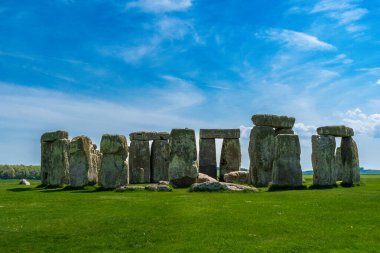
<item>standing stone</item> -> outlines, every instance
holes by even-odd
[[[168,171],[169,167],[169,145],[168,140],[154,140],[151,147],[151,181],[155,183],[157,183],[161,181],[168,181],[169,179]]]
[[[199,172],[207,175],[215,179],[217,178],[217,169],[216,154],[215,139],[207,139],[201,138],[199,141],[199,148],[200,146],[199,155]]]
[[[69,145],[69,179],[71,187],[83,187],[89,184],[96,184],[97,176],[97,172],[96,168],[93,163],[92,155],[93,151],[93,146],[90,138],[86,136],[78,136],[71,141]]]
[[[54,132],[50,132],[46,133],[41,136],[41,180],[43,185],[49,185],[58,187],[62,187],[66,183],[68,183],[68,177],[69,165],[68,152],[69,142],[68,137],[68,133],[64,131],[58,131]]]
[[[312,155],[311,155],[313,170],[313,185],[318,186],[332,186],[336,184],[336,178],[335,155],[335,150],[336,146],[335,137],[331,136],[324,136],[314,135],[311,137],[312,141]]]
[[[125,136],[121,135],[112,135],[106,134],[102,136],[100,147],[100,150],[103,155],[101,162],[101,166],[99,178],[99,184],[104,188],[116,188],[122,186],[127,185],[129,181],[129,174],[127,158],[128,158],[128,149],[127,140]]]
[[[356,142],[354,141],[352,137],[343,137],[341,143],[341,155],[343,168],[342,179],[342,184],[348,185],[359,184],[360,182],[360,175],[359,158],[357,146]]]
[[[233,171],[238,171],[240,170],[241,162],[241,148],[239,139],[224,139],[223,141],[220,160],[220,171],[219,180],[222,181],[224,180],[224,175]]]
[[[171,132],[169,142],[170,157],[169,164],[169,180],[171,184],[175,187],[188,187],[195,182],[198,176],[198,170],[197,151],[195,138],[195,134],[194,130],[190,129],[173,129]]]
[[[130,144],[129,153],[129,160],[130,174],[131,178],[130,179],[130,183],[150,183],[151,170],[150,165],[150,158],[149,141],[145,140],[144,141],[140,140],[132,140]],[[142,167],[144,171],[143,181],[141,181],[141,177],[139,171]]]
[[[275,131],[272,127],[262,126],[256,126],[251,129],[249,148],[250,168],[250,183],[258,187],[263,187],[267,186],[272,180],[272,172],[274,155],[275,141]]]
[[[337,179],[335,180],[340,181],[342,180],[343,168],[341,152],[341,148],[339,147],[337,147],[335,156],[336,168]]]
[[[295,188],[302,187],[302,173],[300,161],[300,157],[301,151],[299,139],[298,135],[279,135],[275,137],[275,154],[273,166],[273,176],[272,187],[286,187]]]

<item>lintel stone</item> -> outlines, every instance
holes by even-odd
[[[166,132],[135,132],[128,135],[130,136],[130,140],[140,140],[144,141],[149,140],[168,140],[170,136],[170,134]]]
[[[295,117],[281,116],[265,114],[255,114],[257,115],[253,115],[251,119],[253,123],[257,126],[267,126],[272,127],[278,129],[283,129],[283,128],[287,129],[291,129],[294,125],[295,121]]]
[[[240,137],[240,129],[200,129],[200,138],[203,139],[239,139]]]

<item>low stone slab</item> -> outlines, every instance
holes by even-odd
[[[68,132],[59,130],[54,132],[50,132],[44,133],[41,137],[41,142],[50,142],[61,139],[69,139]]]
[[[149,185],[145,186],[145,190],[152,191],[158,191],[171,192],[172,190],[172,188],[171,187],[167,185],[162,185],[159,184],[155,185]]]
[[[230,183],[247,184],[248,184],[249,174],[249,172],[247,171],[235,171],[228,173],[224,175],[224,182]]]
[[[217,180],[205,174],[201,173],[200,172],[196,181],[197,183],[212,182],[217,182]]]
[[[143,186],[134,186],[128,185],[126,186],[122,186],[116,189],[115,191],[117,192],[132,191],[136,191],[145,190],[145,187]]]
[[[130,133],[130,140],[139,140],[143,141],[156,140],[168,140],[170,136],[170,134],[166,132],[133,132],[135,133]]]
[[[295,121],[295,117],[281,116],[265,114],[257,114],[252,116],[252,122],[257,126],[267,126],[278,129],[282,129],[284,128],[291,129],[294,125]]]
[[[198,138],[211,139],[236,139],[240,138],[240,129],[200,129],[200,137]]]
[[[229,183],[219,182],[205,182],[203,183],[195,183],[191,185],[190,190],[191,191],[197,192],[208,191],[241,191],[258,192],[257,188],[242,185]]]
[[[345,125],[340,125],[338,126],[325,126],[317,128],[317,133],[320,135],[329,135],[337,137],[349,137],[354,136],[354,131],[352,128],[344,126]]]

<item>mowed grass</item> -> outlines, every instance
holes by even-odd
[[[363,176],[361,187],[271,192],[261,188],[259,193],[203,193],[199,192],[191,193],[184,189],[176,189],[172,192],[100,192],[90,187],[84,190],[68,191],[53,189],[35,189],[39,181],[32,181],[32,186],[19,186],[17,180],[0,180],[0,252],[169,252],[380,252],[380,176]],[[311,183],[311,178],[307,176],[307,184]]]

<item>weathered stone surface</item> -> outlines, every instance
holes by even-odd
[[[249,182],[249,172],[245,171],[235,171],[228,173],[224,175],[224,182],[231,183],[244,184],[248,184]]]
[[[29,185],[27,186],[31,185],[30,182],[25,179],[21,179],[23,180],[20,180],[19,184],[22,185]]]
[[[240,129],[200,129],[200,134],[199,138],[204,139],[239,139],[240,137]]]
[[[170,136],[170,134],[166,132],[134,132],[129,135],[131,141],[136,140],[144,141],[155,140],[168,140]]]
[[[360,183],[360,173],[359,158],[357,146],[356,142],[354,141],[352,137],[343,137],[341,143],[341,155],[343,168],[342,177],[342,183],[348,185],[356,184]]]
[[[172,188],[171,187],[167,185],[162,185],[159,184],[155,185],[149,185],[145,186],[145,190],[152,191],[161,191],[168,192],[172,191]]]
[[[92,170],[89,175],[89,184],[96,184],[98,181],[98,176],[100,172],[101,163],[102,155],[99,150],[96,149],[97,147],[94,143],[93,146],[91,150],[92,169]]]
[[[172,129],[169,142],[170,157],[169,164],[169,180],[171,184],[175,187],[188,187],[195,182],[198,175],[198,170],[197,151],[195,138],[195,134],[194,130],[190,129]]]
[[[217,180],[205,174],[201,173],[200,174],[199,172],[198,177],[196,181],[197,183],[210,182],[217,182]]]
[[[352,128],[341,125],[337,126],[326,126],[317,128],[317,133],[320,135],[328,135],[338,137],[347,137],[354,136],[354,131]]]
[[[168,181],[159,181],[158,184],[163,185],[170,185],[170,182]]]
[[[272,180],[272,172],[274,156],[275,144],[275,131],[272,127],[264,126],[254,126],[251,131],[250,138],[249,148],[250,168],[250,176],[249,183],[258,187],[263,187],[267,186]]]
[[[129,180],[129,172],[127,159],[128,157],[128,150],[127,139],[122,135],[109,135],[107,134],[102,136],[101,144],[100,145],[100,149],[103,155],[99,177],[99,184],[104,188],[116,188],[128,184]]]
[[[69,163],[68,154],[69,140],[65,139],[60,139],[53,141],[41,141],[41,180],[43,185],[49,185],[53,186],[62,187],[66,183],[68,183],[68,179]]]
[[[83,187],[89,184],[96,184],[97,175],[96,166],[94,168],[92,156],[91,158],[93,147],[92,142],[90,138],[86,136],[79,136],[74,138],[73,138],[69,145],[69,182],[72,187]]]
[[[132,140],[130,144],[129,151],[129,156],[130,178],[130,183],[150,183],[151,170],[150,165],[150,158],[149,141]],[[141,167],[144,171],[144,176],[143,181],[141,181],[140,172]]]
[[[265,114],[257,114],[252,116],[252,122],[257,126],[266,126],[278,129],[286,128],[291,129],[294,125],[295,121],[295,117],[281,116]]]
[[[298,135],[279,135],[275,137],[275,155],[273,164],[273,168],[272,179],[273,177],[272,185],[275,187],[279,186],[282,187],[298,187],[302,186],[302,172],[300,162],[300,157],[301,151],[299,139]]]
[[[138,191],[145,190],[145,186],[144,186],[128,185],[127,186],[123,186],[119,187],[114,191],[118,192],[131,191]]]
[[[54,132],[50,132],[44,133],[41,137],[41,142],[50,142],[61,139],[68,139],[68,132],[60,130]]]
[[[335,150],[336,146],[335,137],[331,136],[324,136],[314,135],[311,137],[312,145],[312,155],[311,155],[313,170],[313,185],[318,186],[332,186],[336,184],[336,178],[335,155]]]
[[[199,172],[203,173],[211,177],[216,179],[217,177],[217,169],[216,154],[215,139],[202,139],[202,137],[199,141],[199,148],[200,146],[199,155]]]
[[[200,191],[198,192],[207,191],[241,191],[258,192],[257,188],[237,184],[218,182],[205,182],[203,183],[195,183],[191,185],[190,190],[195,192]]]
[[[168,171],[169,165],[169,145],[168,140],[154,140],[151,147],[151,181],[156,183],[160,181],[168,181],[169,179]]]
[[[284,128],[285,129],[275,129],[275,135],[284,134],[294,134],[294,131],[292,129],[288,129]]]
[[[339,147],[337,147],[335,155],[336,172],[337,176],[336,180],[339,181],[341,181],[342,180],[343,168],[341,152],[341,148]]]
[[[234,171],[238,171],[240,170],[241,162],[241,148],[239,139],[224,139],[223,141],[220,160],[220,175],[219,180],[222,181],[224,180],[224,174]]]

